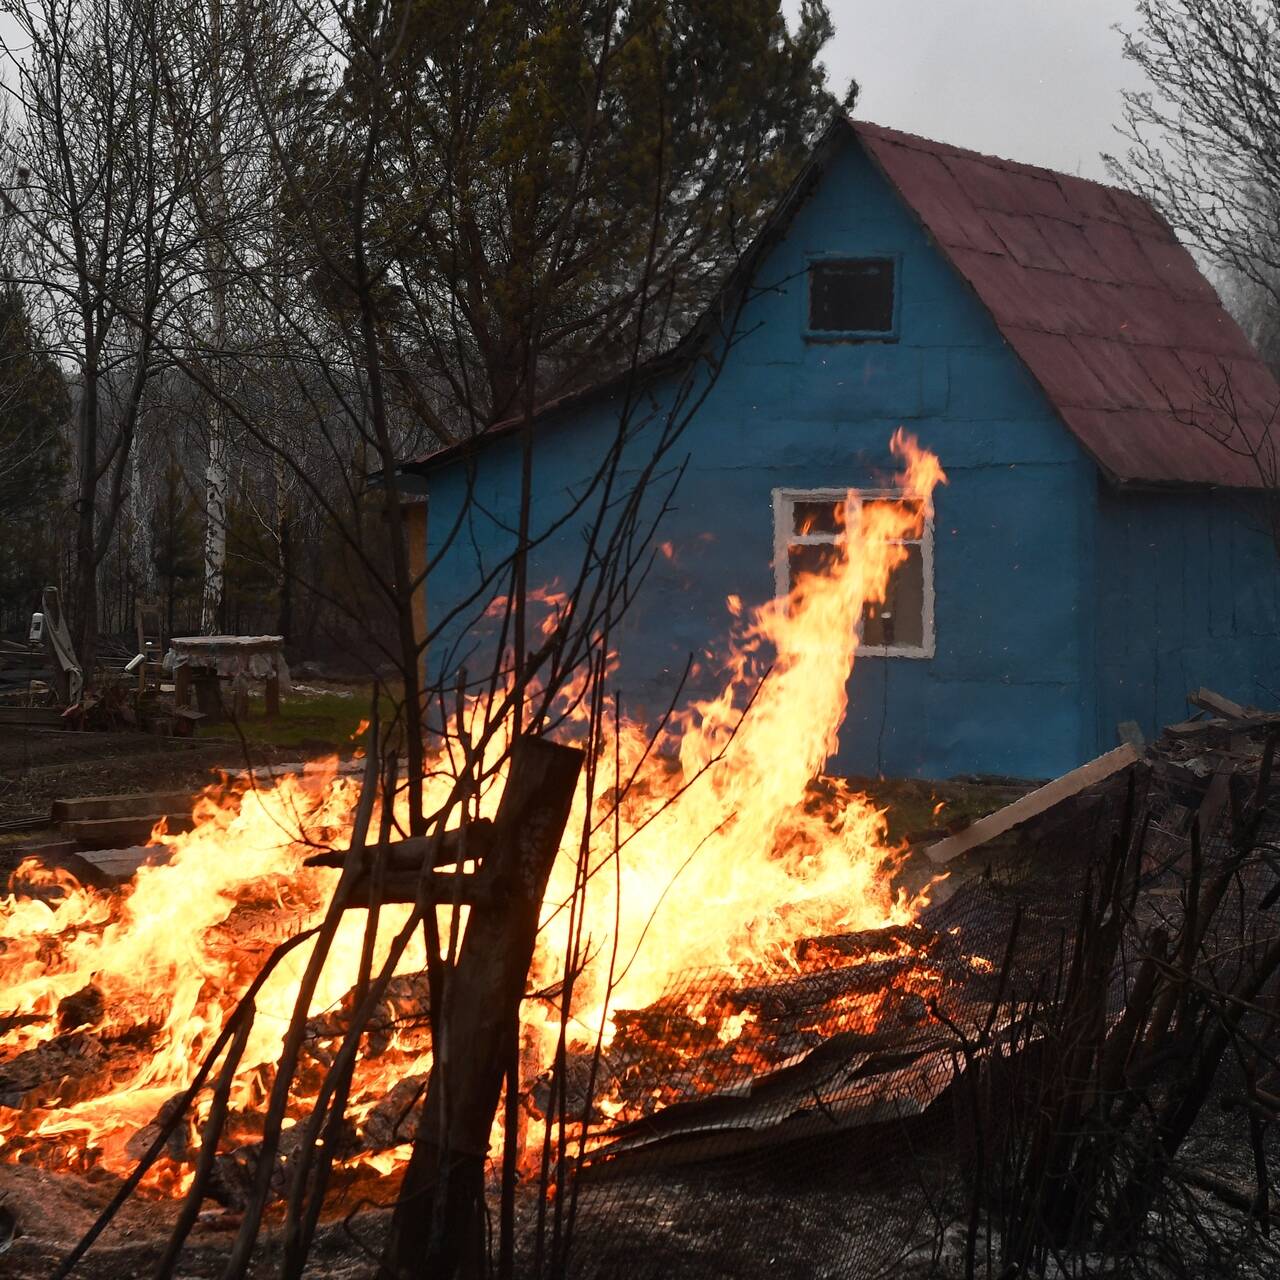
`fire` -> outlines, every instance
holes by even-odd
[[[933,487],[946,481],[937,460],[899,430],[892,443],[904,466],[896,486],[915,503],[849,503],[843,554],[825,575],[800,578],[787,598],[749,609],[730,595],[731,643],[719,694],[688,705],[651,744],[643,727],[625,720],[613,726],[593,813],[580,793],[548,891],[531,989],[553,989],[565,970],[568,918],[582,830],[594,828],[583,933],[592,958],[577,984],[567,1035],[571,1045],[617,1034],[611,1014],[653,1005],[682,971],[708,968],[738,978],[800,970],[796,940],[908,924],[922,904],[889,887],[898,852],[887,842],[885,816],[866,798],[833,779],[812,787],[837,744],[864,605],[884,600],[891,573],[907,554],[898,542],[929,516]],[[248,777],[207,791],[197,802],[191,832],[152,834],[170,855],[115,892],[87,889],[52,872],[38,895],[4,900],[0,955],[0,1157],[128,1172],[140,1137],[166,1101],[185,1088],[271,946],[319,921],[338,872],[302,865],[315,848],[345,848],[360,787],[328,762],[258,787]],[[394,1089],[424,1079],[432,1060],[416,976],[426,963],[420,942],[399,963],[406,987],[387,997],[399,1016],[418,999],[415,1018],[392,1018],[353,1082],[351,1115],[359,1135],[382,1134],[351,1156],[384,1173],[405,1158],[404,1139],[380,1107]],[[244,1141],[249,1145],[309,952],[305,944],[291,952],[264,987],[230,1102]],[[317,1073],[353,985],[366,924],[363,911],[346,915],[311,1007]],[[561,1029],[554,1001],[528,1001],[522,1057],[531,1080],[549,1061]],[[711,1037],[728,1046],[750,1038],[755,1014],[742,1008],[707,1025]],[[40,1057],[62,1051],[70,1040],[96,1062],[88,1071],[59,1073]],[[159,1163],[150,1183],[157,1191],[179,1193],[189,1176],[181,1158]],[[409,908],[383,907],[378,938],[389,943]],[[428,774],[428,809],[448,791],[447,767]],[[553,628],[564,602],[547,589],[537,595]],[[625,1116],[624,1102],[603,1097],[601,1115]],[[884,996],[854,996],[874,1019]],[[614,823],[611,799],[634,776]],[[306,1061],[296,1107],[306,1113]],[[483,797],[482,810],[497,807],[497,784]],[[870,961],[893,959],[896,943]]]
[[[121,1172],[132,1166],[127,1140],[150,1121],[166,1100],[185,1087],[272,944],[306,927],[321,915],[336,873],[301,866],[314,845],[326,846],[347,834],[358,787],[327,763],[259,790],[244,782],[231,788],[211,788],[196,802],[192,832],[170,836],[159,826],[151,841],[173,851],[168,864],[140,867],[131,886],[115,895],[77,888],[54,902],[46,898],[8,899],[0,935],[5,1007],[19,1010],[30,1019],[0,1039],[9,1063],[60,1035],[86,1027],[102,1045],[132,1037],[146,1048],[128,1058],[133,1067],[124,1075],[100,1081],[89,1097],[45,1108],[38,1093],[17,1112],[0,1112],[0,1154],[30,1150],[34,1139],[76,1138],[99,1149],[103,1166]],[[274,1063],[308,954],[305,945],[286,957],[257,999],[259,1013],[243,1059],[236,1102],[250,1112],[264,1072]],[[335,1005],[350,988],[360,952],[363,923],[353,915],[345,920],[317,993],[316,1010]],[[401,924],[409,908],[385,908],[389,929]],[[426,960],[420,947],[405,963],[420,969]]]
[[[644,797],[625,809],[623,826],[633,832],[618,872],[626,911],[616,931],[625,974],[612,994],[611,1004],[634,1009],[660,996],[674,972],[705,967],[744,972],[762,963],[788,965],[793,940],[809,934],[856,930],[909,919],[913,905],[890,894],[884,816],[866,798],[833,781],[831,802],[818,808],[805,803],[806,790],[836,749],[864,604],[883,600],[892,570],[906,557],[899,540],[927,515],[931,492],[943,476],[936,460],[899,431],[893,447],[907,462],[897,486],[926,505],[867,504],[846,531],[848,551],[831,575],[801,578],[788,598],[768,601],[737,626],[723,686],[718,696],[695,703],[673,721],[669,744],[678,750],[679,769],[659,788],[659,798]],[[613,936],[613,871],[588,899],[588,933],[599,940]],[[646,744],[637,726],[621,728],[621,778],[630,777]],[[573,862],[562,857],[552,882],[550,901],[562,901],[572,889]],[[676,804],[663,799],[688,785]]]

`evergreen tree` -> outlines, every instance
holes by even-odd
[[[11,625],[36,606],[42,587],[58,582],[58,537],[67,459],[63,434],[71,410],[67,385],[55,362],[39,349],[23,296],[14,285],[0,282],[0,618]]]
[[[323,129],[307,136],[314,185],[295,193],[292,214],[314,225],[328,219],[337,243],[365,164],[373,164],[377,259],[366,266],[380,280],[379,327],[390,371],[408,405],[429,415],[422,386],[489,422],[509,417],[528,403],[595,380],[628,362],[636,348],[649,353],[670,344],[723,279],[725,271],[750,240],[837,106],[818,58],[833,29],[823,0],[805,0],[792,31],[777,0],[581,0],[398,0],[400,7],[369,36],[380,57],[355,60]],[[357,267],[330,254],[312,263],[315,291],[336,315],[353,306],[348,282]],[[446,439],[472,426],[436,413],[431,427]],[[483,56],[459,57],[462,49],[485,50]]]

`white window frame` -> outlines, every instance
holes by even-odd
[[[922,645],[863,645],[859,636],[858,656],[929,659],[934,657],[936,644],[934,613],[934,522],[931,510],[921,494],[907,490],[876,488],[778,488],[773,490],[775,591],[780,599],[791,593],[789,547],[800,545],[832,545],[843,541],[842,536],[824,533],[801,535],[793,533],[795,503],[803,501],[839,501],[858,504],[879,499],[901,499],[921,501],[924,505],[923,529],[919,538],[893,539],[889,541],[902,545],[918,543],[921,547],[922,587]]]

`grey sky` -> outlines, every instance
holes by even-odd
[[[1122,40],[1114,24],[1133,29],[1135,22],[1133,0],[827,0],[837,31],[824,56],[833,89],[841,93],[852,76],[863,88],[856,114],[876,122],[987,153],[1107,180],[1099,153],[1121,148],[1113,127],[1121,121],[1121,90],[1142,85],[1136,69],[1122,58]],[[800,0],[784,0],[789,14],[798,11]]]

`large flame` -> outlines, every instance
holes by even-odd
[[[891,574],[906,555],[900,540],[917,536],[943,474],[936,458],[899,430],[892,446],[905,465],[895,484],[913,503],[848,503],[843,553],[823,576],[803,576],[788,595],[745,614],[732,596],[733,634],[720,693],[674,716],[655,745],[635,723],[613,725],[592,815],[580,794],[548,889],[532,987],[552,987],[565,972],[569,901],[578,879],[581,831],[592,824],[591,877],[579,911],[590,960],[577,983],[567,1038],[586,1042],[611,1035],[610,1010],[644,1008],[682,971],[711,968],[734,975],[795,967],[796,939],[906,923],[921,904],[890,888],[897,855],[886,839],[885,816],[865,797],[829,779],[818,796],[811,788],[837,744],[864,606],[884,600]],[[320,919],[338,873],[301,865],[316,846],[345,847],[359,786],[328,763],[257,787],[247,778],[209,790],[198,800],[190,833],[153,835],[170,850],[168,862],[141,868],[132,884],[111,894],[54,882],[37,896],[4,899],[0,933],[0,1103],[0,1157],[128,1171],[137,1149],[133,1139],[173,1095],[184,1089],[270,947]],[[257,999],[258,1013],[230,1101],[246,1142],[252,1133],[309,953],[302,945],[282,963]],[[352,1114],[360,1125],[399,1080],[422,1077],[431,1064],[428,1037],[410,1027],[394,1029],[362,1063],[352,1090]],[[354,983],[366,923],[363,911],[346,914],[311,1007],[319,1020],[338,1007]],[[560,1029],[552,1001],[526,1004],[525,1065],[534,1073],[547,1062]],[[188,1179],[180,1161],[162,1162],[150,1185],[178,1192]],[[408,907],[383,908],[379,937],[385,944],[403,923]],[[62,1074],[40,1058],[68,1047],[82,1059]],[[635,777],[616,818],[601,823],[621,782]],[[404,954],[399,972],[419,973],[425,961],[421,946]],[[444,770],[428,786],[428,806],[449,787]],[[501,786],[493,786],[481,807],[495,808]],[[383,1169],[395,1161],[385,1154],[370,1158]]]

